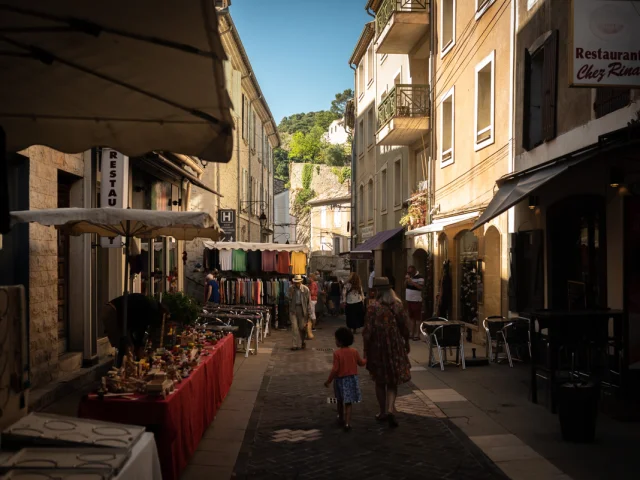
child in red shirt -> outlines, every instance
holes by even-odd
[[[335,333],[336,343],[338,350],[334,351],[333,358],[333,366],[328,379],[325,383],[325,387],[328,387],[331,382],[334,381],[334,390],[337,401],[338,417],[338,424],[344,427],[345,432],[351,431],[350,421],[351,417],[352,403],[357,403],[362,401],[357,371],[359,366],[365,366],[366,361],[361,358],[357,350],[351,347],[354,341],[353,333],[347,327],[340,327]]]

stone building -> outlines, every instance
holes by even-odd
[[[408,264],[415,261],[408,255],[411,244],[402,236],[405,199],[424,189],[426,176],[426,148],[430,143],[429,48],[430,22],[428,1],[397,2],[386,0],[368,0],[364,6],[375,19],[365,26],[348,62],[355,71],[355,116],[353,128],[354,134],[354,152],[352,165],[353,195],[352,215],[354,246],[351,257],[361,278],[369,277],[369,268],[373,263],[377,276],[390,271],[395,278],[403,278]],[[397,292],[404,297],[404,293],[398,284]],[[419,257],[419,265],[425,262]]]
[[[310,213],[310,251],[309,268],[311,272],[319,271],[326,275],[343,277],[348,275],[349,269],[349,258],[347,254],[349,250],[350,213],[351,194],[350,181],[347,180],[337,188],[328,191],[312,199],[308,204],[311,208]]]
[[[220,212],[231,214],[235,220],[235,231],[227,230],[227,240],[246,242],[267,242],[273,239],[274,212],[274,189],[273,149],[281,145],[276,124],[252,67],[228,8],[219,10],[219,28],[223,45],[229,60],[224,62],[227,89],[232,102],[231,113],[235,122],[234,139],[234,148],[231,161],[225,164],[204,162],[201,180],[216,191],[217,195],[196,186],[192,186],[189,209],[205,211],[221,221]],[[185,290],[199,299],[201,295],[204,271],[196,266],[202,263],[203,246],[201,239],[186,243],[187,261],[185,279]]]

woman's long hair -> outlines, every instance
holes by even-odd
[[[395,303],[401,303],[401,301],[393,289],[389,288],[379,289],[376,296],[379,303],[386,305],[391,306]]]
[[[348,280],[349,285],[350,283],[350,291],[354,291],[362,293],[363,290],[360,278],[356,272],[352,272],[349,277]]]

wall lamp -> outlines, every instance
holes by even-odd
[[[530,195],[529,198],[529,209],[531,210],[535,210],[539,205],[539,197],[537,196]]]
[[[616,168],[612,168],[610,172],[610,185],[612,188],[616,188],[620,186],[624,181],[624,174],[621,170]]]

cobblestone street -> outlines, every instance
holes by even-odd
[[[359,371],[364,402],[353,407],[352,432],[346,433],[336,425],[335,404],[329,403],[334,391],[323,386],[331,367],[334,342],[333,333],[343,320],[333,319],[323,323],[314,340],[308,341],[306,351],[290,352],[290,332],[275,331],[271,339],[275,344],[235,467],[236,478],[261,479],[273,478],[396,479],[494,479],[507,478],[438,408],[410,383],[400,387],[397,404],[400,426],[396,431],[374,420],[377,409],[374,387],[365,369]],[[362,338],[358,335],[354,346],[362,353]]]

